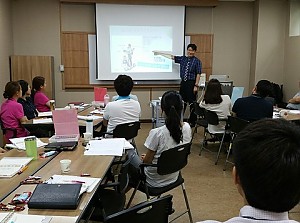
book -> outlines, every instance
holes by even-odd
[[[8,212],[10,213],[5,212],[7,213],[0,213],[0,223],[12,223],[10,222],[17,223],[50,223],[52,218],[51,216],[33,215],[29,215],[21,214],[13,212]]]
[[[35,189],[28,203],[28,208],[43,209],[76,209],[79,203],[80,199],[80,192],[82,184],[78,183],[76,184],[38,184]]]
[[[34,157],[3,157],[0,161],[0,177],[12,177],[16,174],[30,162],[33,158]]]

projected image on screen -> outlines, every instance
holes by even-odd
[[[110,26],[110,36],[111,68],[112,73],[117,73],[124,72],[122,73],[163,72],[172,72],[172,61],[169,59],[154,55],[153,50],[159,50],[172,52],[172,27],[164,26]]]
[[[170,59],[154,53],[158,51],[168,53],[174,55],[184,55],[184,40],[185,6],[169,6],[135,5],[113,4],[108,4],[96,3],[96,30],[97,35],[96,40],[97,68],[96,79],[100,81],[109,81],[114,80],[120,74],[126,74],[132,77],[133,80],[150,81],[175,81],[180,80],[179,73],[179,65]]]

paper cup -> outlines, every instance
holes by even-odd
[[[86,132],[87,133],[83,133],[84,139],[85,142],[89,142],[92,138],[92,133]]]
[[[71,160],[67,159],[62,159],[64,160],[60,160],[61,170],[62,173],[68,173],[70,170]]]

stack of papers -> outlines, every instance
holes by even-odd
[[[53,122],[52,118],[44,118],[40,119],[33,119],[33,124],[38,124],[49,123],[53,123]]]
[[[34,157],[3,157],[0,161],[0,177],[11,177],[18,173],[21,169],[27,165],[33,158]]]
[[[94,115],[87,116],[77,115],[77,118],[82,120],[86,120],[90,119],[95,120],[103,118],[102,117]]]
[[[134,147],[124,138],[110,138],[108,139],[94,140],[90,140],[88,144],[84,153],[84,155],[103,155],[118,156],[122,156],[124,149],[130,149]]]
[[[26,150],[25,143],[24,139],[27,137],[21,137],[19,138],[12,138],[9,140],[13,143],[11,144],[6,144],[6,147],[15,148],[23,150]],[[47,143],[42,142],[40,139],[36,138],[37,143],[37,147],[41,147],[47,145]]]
[[[99,183],[101,179],[102,178],[83,177],[68,175],[53,175],[50,179],[46,181],[46,183],[51,184],[70,184],[75,183],[73,184],[79,183],[83,184],[82,185],[80,193],[81,194],[85,192],[90,193]]]
[[[102,110],[97,109],[92,111],[89,113],[94,114],[102,114],[103,115],[104,114],[104,110],[100,109]]]
[[[40,112],[38,113],[38,117],[51,117],[52,115],[52,111],[48,111],[46,112]]]
[[[11,212],[7,213],[7,212],[5,213],[0,213],[0,222],[7,223],[45,223],[50,223],[52,218],[53,217],[48,216],[36,215],[28,215]]]

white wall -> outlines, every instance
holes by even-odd
[[[2,95],[4,91],[6,83],[10,80],[9,63],[9,56],[12,54],[13,50],[13,41],[11,18],[11,1],[9,0],[1,0],[0,3],[0,28],[1,32],[0,39],[0,94],[0,104],[4,100]],[[4,145],[3,144],[3,139],[2,132],[1,130],[0,137],[0,146]]]
[[[260,0],[259,3],[258,26],[257,41],[256,64],[255,73],[255,83],[261,79],[267,79],[271,81],[279,84],[283,84],[284,76],[284,55],[285,39],[286,21],[287,15],[288,5],[286,1],[278,0]]]

